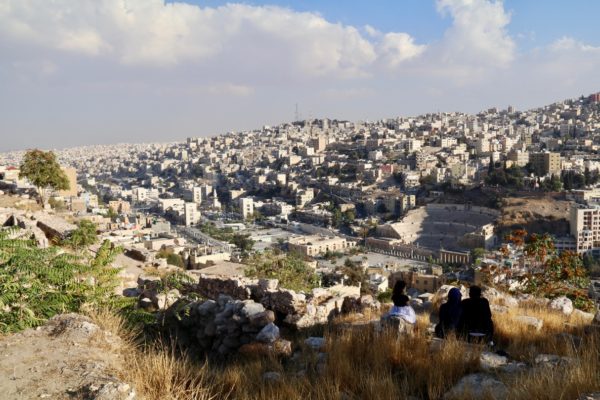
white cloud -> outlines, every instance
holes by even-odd
[[[388,33],[383,36],[383,38],[379,46],[379,51],[382,58],[388,67],[394,68],[399,66],[401,63],[414,58],[422,54],[428,46],[415,44],[414,38],[405,33]]]
[[[290,76],[315,77],[330,75],[343,78],[369,75],[367,71],[380,55],[395,65],[419,54],[422,48],[407,33],[387,33],[379,47],[383,53],[378,55],[378,45],[361,34],[355,27],[327,21],[320,15],[277,7],[230,4],[216,8],[203,7],[182,3],[165,3],[161,0],[58,0],[50,2],[46,0],[0,0],[0,34],[23,45],[35,46],[89,56],[109,58],[123,65],[138,66],[175,66],[187,63],[203,65],[230,63],[256,69],[271,69],[288,72]],[[367,29],[367,35],[375,36],[375,29]]]
[[[295,102],[303,109],[316,110],[312,115],[353,119],[370,119],[438,110],[477,111],[485,107],[512,104],[522,108],[600,90],[600,47],[567,36],[547,44],[536,38],[536,49],[516,51],[524,39],[508,34],[510,15],[501,2],[490,0],[435,0],[439,13],[450,18],[450,26],[440,38],[425,43],[405,32],[384,32],[373,26],[356,27],[329,21],[317,13],[299,12],[279,7],[230,4],[214,8],[152,0],[0,0],[0,117],[4,128],[16,133],[0,146],[23,147],[24,139],[48,143],[73,132],[65,144],[97,141],[98,135],[113,135],[116,142],[126,136],[134,140],[164,139],[165,131],[174,138],[280,122],[292,117]],[[87,139],[83,131],[97,136]],[[132,130],[140,136],[127,136]]]
[[[551,44],[549,47],[550,50],[559,52],[564,51],[574,51],[589,52],[600,52],[600,47],[597,47],[586,44],[576,40],[574,38],[567,36],[563,36]]]
[[[443,62],[452,63],[471,64],[478,65],[507,66],[514,60],[515,56],[516,45],[508,33],[506,28],[510,21],[510,14],[505,10],[502,1],[474,0],[437,0],[437,8],[442,14],[449,13],[453,19],[453,23],[446,33],[441,48]]]

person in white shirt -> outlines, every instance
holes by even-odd
[[[414,310],[409,304],[409,297],[406,295],[399,295],[394,300],[394,305],[391,309],[387,315],[388,318],[393,317],[401,318],[406,322],[413,325],[416,323],[416,315]]]

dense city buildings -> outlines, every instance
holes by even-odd
[[[474,249],[494,250],[503,242],[496,225],[502,213],[494,202],[458,198],[461,193],[484,191],[492,194],[508,189],[521,193],[568,192],[573,204],[569,219],[570,230],[555,235],[558,250],[574,250],[582,254],[600,254],[600,226],[596,223],[600,161],[600,103],[596,94],[525,111],[491,108],[475,115],[453,112],[394,118],[371,122],[328,119],[310,119],[210,137],[191,137],[179,143],[128,144],[92,146],[57,151],[57,156],[70,182],[70,190],[54,193],[51,207],[95,220],[105,238],[153,258],[160,249],[181,254],[186,265],[194,268],[241,258],[239,252],[257,251],[279,245],[308,257],[320,257],[332,253],[346,253],[359,245],[368,251],[420,262],[462,265],[471,263]],[[18,175],[22,151],[0,155],[0,175],[5,188],[24,191],[32,186]],[[438,286],[441,279],[418,279],[420,288]],[[391,272],[382,270],[371,284],[380,287]]]

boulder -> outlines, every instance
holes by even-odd
[[[277,290],[277,289],[279,285],[279,280],[277,279],[259,279],[258,283],[262,290],[268,291]]]
[[[326,342],[325,338],[321,337],[310,337],[306,339],[305,339],[304,343],[313,350],[318,351],[324,348],[326,344]]]
[[[256,340],[265,343],[272,343],[279,339],[280,335],[279,329],[274,323],[270,323],[263,327],[262,330],[256,335]]]
[[[578,397],[578,400],[600,400],[600,392],[594,392],[596,393],[591,393],[583,394]]]
[[[81,393],[85,393],[86,399],[95,400],[134,400],[136,397],[136,392],[129,384],[118,382],[106,382],[108,383],[96,384],[91,384],[81,389]]]
[[[535,365],[539,367],[544,367],[553,368],[559,366],[564,366],[572,363],[575,361],[573,358],[567,357],[551,354],[540,354],[536,356],[534,361]]]
[[[269,310],[265,310],[265,311],[253,315],[249,317],[249,321],[252,326],[264,326],[275,321],[275,315],[273,311]]]
[[[586,312],[583,311],[578,309],[574,309],[572,315],[575,318],[585,322],[585,323],[589,323],[593,321],[595,317],[594,314]]]
[[[593,323],[598,324],[600,324],[600,310],[598,311],[597,311],[593,320]]]
[[[564,296],[560,296],[550,301],[548,307],[553,310],[558,311],[567,316],[571,315],[573,313],[574,309],[573,305],[571,300]]]
[[[534,317],[528,316],[523,316],[519,315],[519,316],[514,317],[514,321],[526,326],[536,331],[540,331],[542,329],[543,325],[543,320]]]
[[[249,319],[251,319],[257,315],[263,313],[264,313],[265,309],[263,305],[259,303],[257,303],[251,300],[246,300],[248,301],[244,301],[244,304],[240,311],[240,314],[245,317]]]
[[[504,305],[491,304],[490,307],[492,313],[497,313],[501,314],[508,313],[509,309],[510,308]]]
[[[478,399],[486,398],[490,397],[496,400],[505,400],[508,396],[508,389],[505,384],[489,374],[481,373],[475,373],[463,377],[459,381],[451,390],[444,395],[444,400],[455,400],[464,399],[468,394],[471,398]]]
[[[508,358],[494,353],[488,352],[482,352],[479,359],[481,368],[484,370],[489,370],[496,369],[505,365],[508,363]]]

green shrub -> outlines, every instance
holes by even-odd
[[[115,298],[114,291],[118,284],[118,270],[109,265],[120,249],[114,249],[107,240],[102,244],[94,257],[77,256],[67,253],[56,247],[42,249],[37,247],[33,241],[17,238],[18,231],[13,229],[0,230],[0,332],[13,332],[40,325],[47,319],[59,313],[79,311],[83,305],[101,306],[110,304]]]

